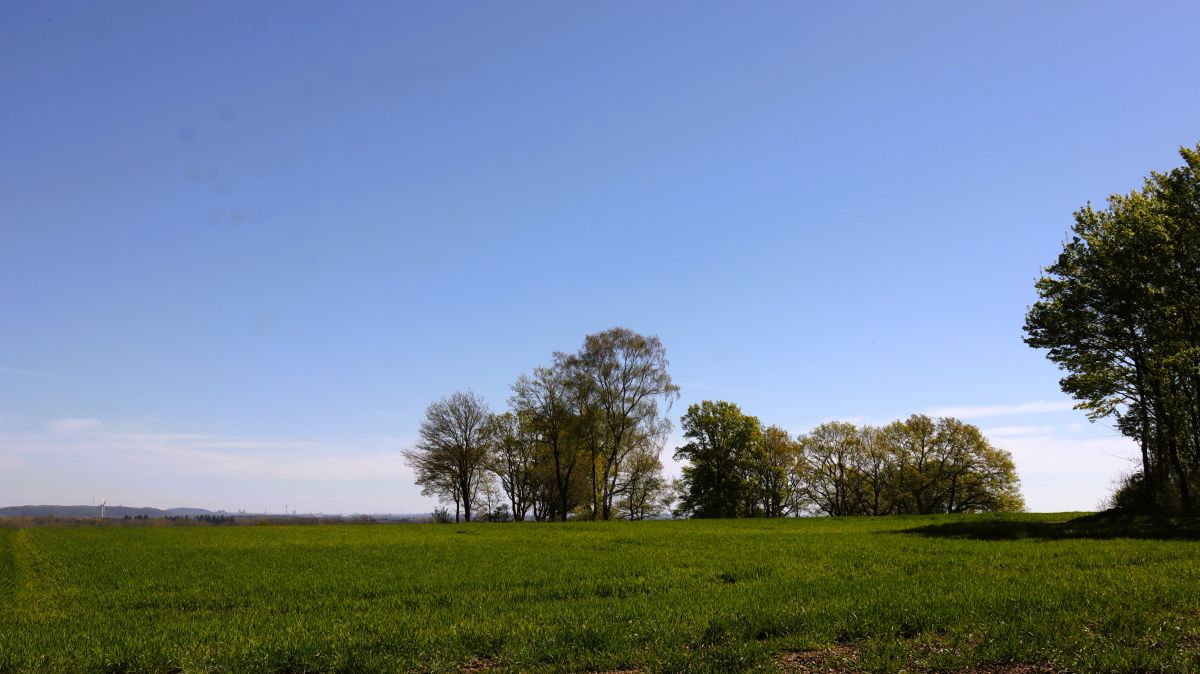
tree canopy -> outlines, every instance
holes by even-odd
[[[430,406],[420,428],[418,443],[404,454],[416,472],[423,493],[455,505],[457,521],[461,509],[469,522],[481,506],[487,519],[567,519],[571,517],[641,519],[662,514],[671,495],[668,482],[662,475],[661,447],[672,425],[664,413],[679,393],[668,372],[665,348],[657,337],[644,336],[626,328],[615,328],[588,336],[577,353],[555,353],[553,364],[520,376],[513,385],[509,411],[494,415],[473,393],[456,393]]]
[[[1136,486],[1136,507],[1159,510],[1194,512],[1200,465],[1200,146],[1179,150],[1185,165],[1163,173],[1153,172],[1138,190],[1108,198],[1106,209],[1094,209],[1090,203],[1076,212],[1070,240],[1035,285],[1039,298],[1025,317],[1026,343],[1048,350],[1047,356],[1066,373],[1059,383],[1094,420],[1111,416],[1123,433],[1140,443],[1141,471],[1129,484]]]
[[[847,422],[827,422],[795,439],[779,427],[764,428],[757,418],[743,414],[736,404],[722,401],[706,401],[690,406],[681,423],[688,443],[676,449],[675,458],[690,462],[684,468],[678,513],[695,517],[779,517],[804,514],[853,515],[922,514],[1023,510],[1024,504],[1011,454],[990,444],[977,427],[952,418],[933,419],[919,414],[883,427],[859,427]]]
[[[483,400],[471,392],[457,392],[430,405],[419,429],[419,438],[414,448],[403,453],[416,474],[416,483],[422,486],[422,495],[432,495],[456,505],[456,522],[461,508],[466,521],[470,521],[481,487],[487,478],[486,470],[490,462],[495,430],[492,414]]]
[[[675,450],[674,458],[691,463],[682,469],[684,489],[677,512],[700,518],[723,518],[756,515],[754,467],[762,455],[762,436],[758,419],[743,414],[736,404],[723,401],[704,401],[690,406],[681,421],[684,437],[690,441]]]
[[[575,354],[556,354],[555,361],[571,390],[578,426],[588,451],[592,494],[592,515],[594,519],[609,519],[613,516],[614,498],[620,492],[628,457],[653,449],[656,458],[660,444],[671,427],[669,419],[661,416],[660,403],[670,404],[678,395],[678,386],[674,384],[668,372],[665,348],[657,337],[646,337],[626,328],[618,327],[586,337],[582,348]]]

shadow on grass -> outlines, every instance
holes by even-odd
[[[928,525],[902,531],[906,533],[930,537],[984,540],[1009,540],[1032,539],[1051,540],[1074,539],[1108,539],[1123,538],[1161,540],[1200,540],[1200,519],[1139,516],[1108,513],[1099,513],[1061,521],[1032,521],[1016,519],[984,519]]]

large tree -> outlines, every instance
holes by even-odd
[[[680,514],[701,518],[727,518],[753,515],[759,489],[754,479],[754,470],[760,463],[762,437],[760,424],[757,418],[743,414],[736,404],[723,401],[705,401],[690,406],[681,420],[684,436],[689,442],[675,450],[674,460],[690,462],[682,470],[683,492],[676,510]]]
[[[855,477],[853,492],[857,510],[865,514],[876,515],[884,515],[896,512],[898,505],[897,498],[900,487],[900,466],[898,465],[896,447],[889,441],[893,438],[885,429],[869,426],[860,429],[860,441],[858,450],[852,459]]]
[[[670,486],[663,475],[661,462],[657,451],[646,449],[634,453],[623,463],[620,473],[620,480],[615,490],[616,499],[614,508],[619,517],[631,520],[640,520],[661,515],[665,508],[664,501],[668,494]]]
[[[797,471],[801,451],[799,445],[786,430],[777,426],[771,426],[761,430],[760,451],[754,452],[752,458],[751,472],[755,485],[756,496],[763,514],[767,517],[782,517],[794,511],[797,507],[794,485],[789,476]]]
[[[891,491],[894,512],[920,514],[1022,510],[1024,504],[1019,492],[1019,480],[1010,454],[991,445],[977,427],[952,418],[932,419],[923,415],[914,415],[904,422],[897,421],[882,430],[879,439],[894,462],[896,477],[895,488]]]
[[[1048,357],[1066,372],[1060,384],[1093,419],[1112,417],[1121,431],[1137,441],[1141,447],[1140,506],[1195,511],[1195,492],[1200,481],[1200,149],[1181,148],[1184,165],[1165,173],[1152,173],[1139,190],[1110,197],[1104,210],[1088,205],[1076,212],[1072,234],[1058,258],[1037,282],[1039,300],[1028,311],[1025,324],[1027,344],[1048,350]]]
[[[461,510],[466,521],[471,521],[480,486],[491,477],[487,473],[492,446],[494,429],[491,413],[483,399],[470,392],[457,392],[430,405],[420,426],[417,441],[412,449],[404,451],[405,458],[416,473],[416,481],[422,488],[422,495],[431,495],[455,504],[455,521],[459,520]]]
[[[522,375],[512,387],[511,405],[536,451],[537,473],[548,487],[539,491],[544,498],[544,504],[536,504],[535,513],[565,521],[577,504],[580,481],[580,469],[583,453],[579,421],[574,412],[571,389],[562,371],[556,368],[538,367],[529,375]]]
[[[855,471],[855,465],[862,448],[862,438],[856,426],[845,422],[825,422],[801,439],[803,450],[803,460],[801,464],[802,478],[808,500],[820,511],[832,516],[860,514],[858,494],[858,476]]]
[[[499,479],[502,488],[509,499],[513,521],[523,521],[531,508],[537,495],[537,447],[528,423],[523,423],[516,413],[506,412],[492,417],[494,449],[488,467]]]
[[[672,425],[663,413],[677,396],[679,388],[670,379],[665,349],[658,337],[641,335],[627,328],[619,327],[587,336],[581,349],[575,354],[556,354],[556,368],[562,373],[570,387],[580,434],[589,452],[589,465],[592,490],[592,517],[598,519],[611,519],[623,465],[627,458],[639,452],[657,452]]]

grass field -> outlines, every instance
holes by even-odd
[[[1200,672],[1200,547],[1194,527],[1162,528],[1135,522],[1066,520],[1062,514],[828,519],[541,524],[0,528],[0,671],[210,672],[507,671],[818,671],[967,671]]]

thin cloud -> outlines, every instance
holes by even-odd
[[[997,436],[1001,437],[1018,436],[1041,436],[1050,435],[1055,432],[1055,426],[1003,426],[984,429],[983,433],[988,436]]]
[[[161,433],[160,433],[128,433],[121,436],[124,439],[137,443],[186,443],[203,442],[213,440],[219,440],[221,436],[206,434]]]
[[[1121,437],[1083,438],[1028,435],[1004,438],[997,441],[997,445],[1011,453],[1022,483],[1022,491],[1030,510],[1036,512],[1051,512],[1088,509],[1103,501],[1114,479],[1136,465],[1138,450],[1136,443],[1128,438]]]
[[[806,435],[818,426],[831,422],[849,423],[856,426],[883,425],[897,419],[890,419],[883,421],[878,417],[861,414],[836,416],[838,415],[824,417],[814,422],[795,425],[789,425],[784,428],[794,436]]]
[[[334,453],[302,454],[273,452],[265,454],[175,447],[156,447],[144,450],[146,454],[130,458],[142,466],[148,458],[171,472],[214,475],[228,478],[274,480],[331,481],[335,482],[378,480],[400,481],[411,479],[413,475],[398,453],[370,453],[338,454]]]
[[[92,418],[61,418],[48,421],[45,426],[53,432],[59,434],[66,434],[86,432],[101,429],[104,425],[101,420]]]
[[[1012,416],[1027,414],[1036,414],[1066,411],[1074,408],[1074,403],[1070,401],[1035,401],[1022,403],[984,406],[972,406],[942,407],[929,410],[926,414],[939,417],[953,417],[963,419],[971,419]]]
[[[0,373],[10,374],[31,377],[58,379],[62,378],[53,374],[19,368],[4,366],[0,366]]]
[[[362,443],[313,442],[237,437],[200,433],[136,432],[111,428],[98,419],[64,418],[46,422],[45,427],[51,432],[30,436],[0,436],[0,442],[21,448],[17,453],[38,461],[51,454],[78,458],[102,456],[107,465],[130,465],[140,470],[170,476],[203,475],[232,479],[283,481],[347,482],[384,480],[412,481],[412,473],[393,443],[384,440]],[[0,465],[11,465],[19,458],[14,456],[0,456]]]
[[[1022,475],[1043,473],[1064,476],[1072,474],[1099,474],[1105,476],[1114,476],[1126,468],[1130,461],[1138,460],[1138,447],[1134,441],[1128,438],[1117,436],[1098,438],[1024,437],[1007,438],[998,446],[1012,453],[1018,470]]]
[[[295,450],[320,449],[320,443],[262,439],[236,438],[216,435],[196,434],[113,434],[110,438],[111,442],[137,446],[172,446],[196,449],[223,450]]]

